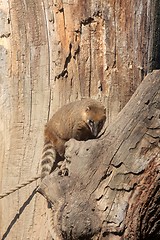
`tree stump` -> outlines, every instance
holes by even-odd
[[[131,99],[120,113],[115,121],[108,126],[104,135],[99,139],[81,142],[71,139],[66,145],[66,160],[69,171],[69,176],[60,177],[56,171],[43,181],[40,188],[41,193],[52,203],[52,209],[53,223],[52,227],[54,239],[140,239],[158,239],[160,236],[159,219],[160,210],[159,201],[160,188],[159,190],[160,176],[160,142],[160,71],[154,71],[144,79]]]

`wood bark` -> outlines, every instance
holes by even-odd
[[[85,142],[80,142],[71,139],[66,146],[66,159],[69,171],[69,176],[60,177],[56,171],[41,183],[40,190],[53,205],[52,210],[52,215],[53,219],[52,228],[54,239],[148,239],[159,239],[160,235],[159,223],[160,209],[159,201],[160,189],[160,84],[160,70],[150,74],[145,78],[131,99],[120,113],[114,122],[109,125],[103,137],[97,140],[92,140]]]
[[[0,192],[7,190],[40,172],[40,162],[43,143],[43,129],[46,122],[59,107],[71,101],[85,97],[91,97],[101,100],[107,108],[107,124],[113,121],[135,91],[147,73],[160,66],[160,41],[159,18],[160,4],[159,0],[133,0],[129,1],[119,0],[98,0],[94,1],[74,0],[23,0],[0,0],[0,7],[0,136]],[[24,189],[16,192],[0,201],[0,239],[32,239],[43,240],[51,237],[48,231],[48,224],[46,220],[46,200],[39,195],[35,195],[34,189],[38,183],[33,183]]]

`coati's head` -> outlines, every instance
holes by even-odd
[[[85,112],[83,114],[83,119],[90,130],[93,136],[96,138],[103,127],[106,120],[106,110],[104,106],[97,102],[89,105],[85,108]]]

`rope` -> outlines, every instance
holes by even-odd
[[[32,177],[32,178],[20,184],[19,184],[13,188],[12,188],[9,190],[5,192],[0,194],[0,199],[4,198],[4,197],[9,195],[14,192],[22,188],[36,180],[40,178],[42,176],[38,175],[36,177]]]

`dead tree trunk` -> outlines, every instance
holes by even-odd
[[[133,240],[144,239],[160,239],[160,233],[159,223],[160,209],[160,145],[160,71],[155,71],[146,77],[130,100],[120,113],[115,121],[109,125],[104,136],[97,140],[92,140],[85,142],[79,142],[75,140],[71,140],[67,143],[66,154],[66,161],[68,162],[69,176],[60,177],[56,171],[47,179],[42,183],[40,191],[53,203],[52,210],[53,219],[52,228],[54,239],[129,239]]]
[[[79,0],[1,0],[0,5],[0,192],[4,192],[18,184],[37,175],[40,171],[40,162],[43,143],[43,131],[45,123],[58,108],[66,103],[85,97],[90,97],[101,100],[107,108],[107,123],[112,122],[131,97],[147,73],[159,68],[160,58],[160,14],[160,0],[154,0]],[[19,239],[43,240],[48,238],[48,224],[46,220],[46,200],[34,192],[37,182],[34,183],[0,200],[0,239],[7,240]]]

